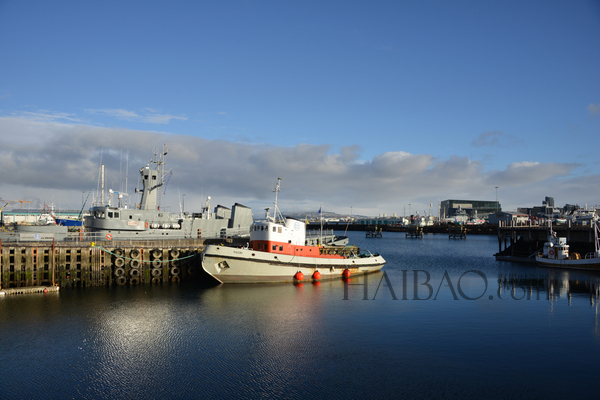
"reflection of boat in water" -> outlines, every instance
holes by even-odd
[[[595,222],[593,225],[595,240],[595,250],[586,254],[582,257],[579,253],[570,253],[566,238],[557,236],[556,232],[552,232],[552,228],[550,225],[549,239],[544,245],[542,253],[536,254],[536,262],[540,265],[550,267],[586,269],[600,269],[600,246],[598,234],[598,226]]]
[[[304,222],[293,218],[283,219],[277,207],[277,194],[281,188],[279,180],[275,189],[276,197],[273,217],[268,207],[266,220],[254,222],[250,230],[250,242],[248,248],[238,248],[214,245],[207,245],[203,253],[202,263],[203,269],[221,283],[272,282],[291,282],[304,279],[305,275],[309,279],[329,279],[345,277],[358,274],[364,274],[380,270],[386,262],[383,257],[377,254],[361,254],[349,253],[346,248],[306,246],[306,226]]]
[[[165,146],[161,159],[150,160],[152,164],[157,164],[155,168],[148,165],[140,170],[143,187],[141,194],[141,200],[138,208],[131,208],[123,207],[121,203],[124,194],[111,191],[119,196],[119,204],[117,208],[107,204],[90,208],[90,216],[85,217],[85,227],[87,231],[99,235],[101,239],[159,239],[208,238],[242,236],[247,236],[253,220],[251,209],[247,207],[236,203],[231,209],[218,205],[212,213],[210,210],[210,196],[203,208],[201,213],[181,213],[175,214],[160,209],[160,205],[157,199],[161,187],[165,184],[163,172],[164,161],[167,151]]]

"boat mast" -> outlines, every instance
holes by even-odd
[[[166,162],[166,155],[168,151],[167,147],[165,142],[163,145],[163,150],[161,156],[157,160],[157,148],[155,151],[155,159],[154,163],[156,163],[158,167],[158,175],[160,178],[160,183],[156,187],[160,187],[164,184],[163,167]],[[157,209],[160,210],[161,200],[161,192],[159,189],[157,192]]]
[[[278,199],[278,194],[280,191],[280,183],[282,179],[279,176],[275,189],[273,190],[275,193],[274,211],[273,220],[274,222],[278,222],[277,221],[278,216],[283,223],[283,217],[282,217],[277,205]],[[267,208],[267,212],[268,214],[268,210]]]
[[[103,206],[105,205],[104,196],[104,190],[105,192],[104,183],[104,165],[101,165],[101,206]]]
[[[320,205],[319,213],[320,217],[320,228],[321,240],[323,240],[323,222],[322,209],[322,205]]]

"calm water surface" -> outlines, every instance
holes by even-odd
[[[447,235],[427,235],[422,239],[406,239],[402,233],[384,233],[383,239],[366,239],[363,232],[350,232],[351,242],[384,256],[388,262],[382,273],[353,278],[347,287],[341,280],[321,283],[219,286],[190,284],[154,286],[66,289],[58,293],[0,297],[0,399],[74,398],[85,399],[272,398],[553,398],[596,397],[600,388],[597,365],[600,354],[600,335],[597,299],[600,274],[561,271],[493,260],[498,247],[496,236],[471,236],[465,240],[449,240]]]

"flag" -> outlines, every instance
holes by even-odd
[[[319,216],[321,213],[321,206],[318,212]]]

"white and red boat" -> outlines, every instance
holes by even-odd
[[[600,269],[600,243],[598,233],[598,225],[594,222],[592,226],[594,232],[595,250],[586,254],[582,257],[579,253],[570,253],[569,246],[564,237],[557,237],[557,233],[552,231],[552,227],[550,224],[550,229],[548,241],[544,244],[543,251],[536,255],[536,261],[539,265],[547,267],[553,267],[577,269],[592,269],[596,270]]]
[[[358,254],[352,252],[347,248],[323,247],[306,245],[306,226],[304,222],[293,218],[283,218],[277,207],[277,194],[280,190],[280,177],[275,190],[274,214],[270,216],[270,208],[266,208],[266,219],[252,223],[250,231],[250,242],[246,248],[238,248],[219,245],[207,245],[202,255],[202,266],[205,271],[221,283],[260,283],[291,282],[332,279],[347,277],[379,271],[386,263],[383,257],[377,254],[366,253]]]

